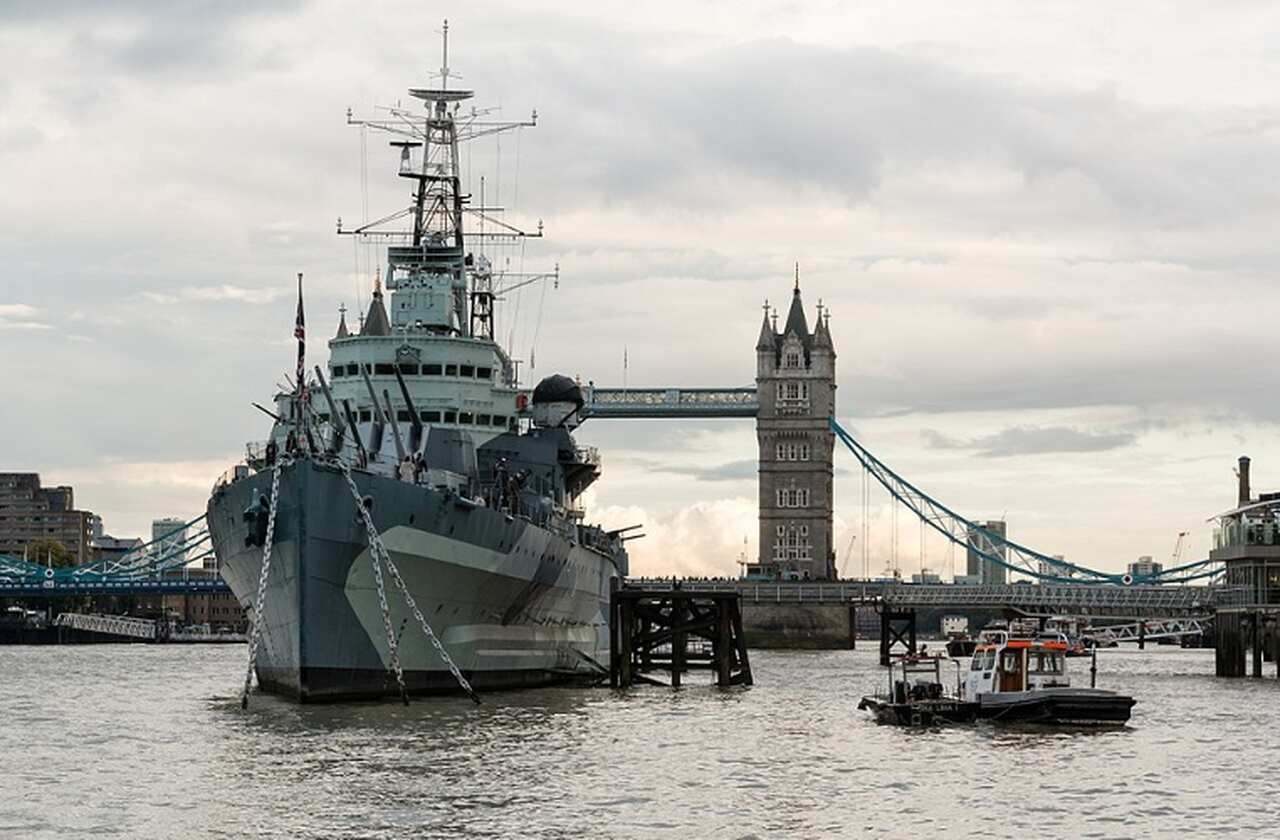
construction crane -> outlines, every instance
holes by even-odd
[[[1185,540],[1189,532],[1183,531],[1178,533],[1171,559],[1170,566],[1175,567],[1179,564],[1185,544]]]
[[[857,537],[856,533],[851,536],[842,561],[840,565],[839,574],[839,578],[844,578],[848,567],[848,563]]]

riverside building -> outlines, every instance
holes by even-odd
[[[70,551],[78,564],[92,560],[91,548],[92,536],[91,522],[94,516],[89,512],[75,509],[73,491],[69,486],[43,487],[38,473],[0,473],[0,554],[21,557],[28,543],[42,538],[55,539]],[[44,559],[31,557],[32,563]]]

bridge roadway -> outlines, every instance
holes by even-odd
[[[969,585],[941,584],[917,584],[878,581],[776,582],[678,580],[674,582],[687,591],[737,591],[744,602],[801,604],[882,603],[901,608],[980,608],[1013,610],[1027,615],[1061,615],[1143,619],[1155,617],[1206,616],[1221,608],[1244,603],[1246,592],[1236,588],[1200,586],[1134,586],[1049,584]],[[670,587],[673,579],[630,578],[624,585],[642,587]]]
[[[758,415],[759,406],[756,387],[682,388],[603,388],[590,384],[583,389],[585,401],[581,413],[584,418],[752,418]]]

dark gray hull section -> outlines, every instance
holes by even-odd
[[[372,518],[419,607],[463,673],[480,690],[535,686],[597,676],[608,657],[608,600],[611,579],[617,576],[618,561],[530,523],[432,489],[364,473],[353,474],[360,493],[373,499]],[[304,459],[282,469],[274,546],[263,609],[257,674],[261,688],[305,702],[383,697],[396,691],[394,677],[387,673],[388,647],[375,591],[366,536],[344,476],[334,467]],[[262,548],[244,544],[249,530],[242,513],[259,498],[270,495],[271,473],[263,472],[215,490],[208,504],[208,522],[221,573],[242,603],[252,605],[262,561]],[[458,690],[455,682],[388,578],[387,599],[409,690],[414,693]]]

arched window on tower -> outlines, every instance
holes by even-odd
[[[786,350],[784,357],[784,368],[791,369],[797,369],[801,367],[801,358],[800,353],[797,349]]]

